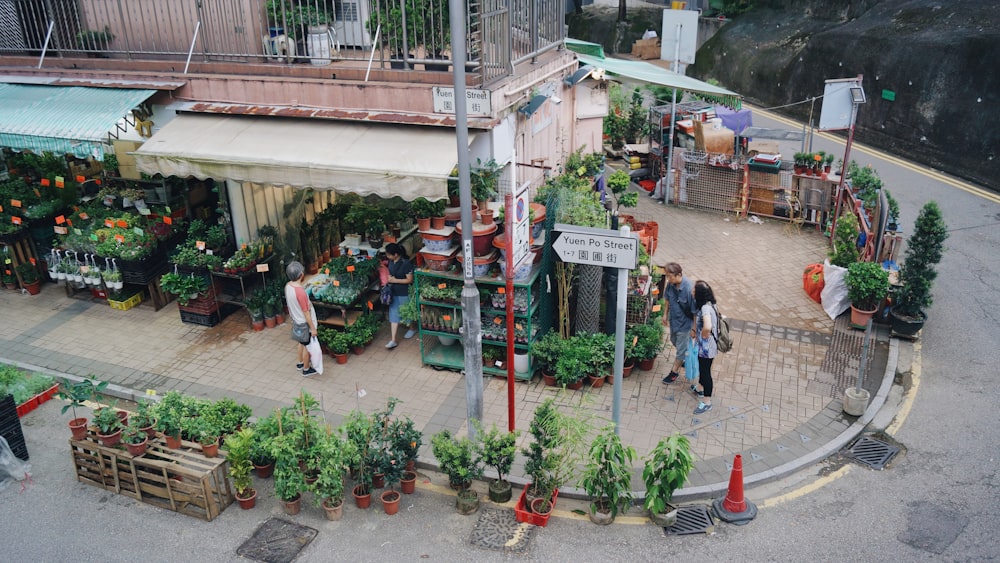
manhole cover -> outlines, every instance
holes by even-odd
[[[237,554],[243,557],[267,563],[289,563],[297,556],[300,551],[314,539],[317,534],[317,530],[277,518],[272,518],[265,522],[254,532],[253,536],[241,545],[237,550]]]
[[[491,550],[517,554],[525,553],[536,530],[536,526],[517,522],[513,511],[508,509],[502,509],[482,508],[471,536],[471,544],[477,547]]]
[[[714,521],[709,510],[709,507],[705,505],[693,505],[678,508],[677,520],[674,525],[664,528],[667,535],[683,535],[703,533],[710,533],[714,531]]]
[[[845,453],[846,457],[853,459],[874,469],[879,470],[884,469],[887,463],[899,452],[900,448],[878,440],[865,436],[856,441],[852,447]]]

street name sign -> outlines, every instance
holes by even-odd
[[[634,269],[638,261],[638,242],[636,238],[623,236],[617,231],[584,227],[556,223],[553,230],[555,238],[551,246],[560,259],[565,262],[584,264],[623,269]]]

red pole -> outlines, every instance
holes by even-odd
[[[505,195],[505,247],[506,259],[505,270],[506,276],[505,294],[507,366],[508,427],[510,432],[515,431],[515,408],[514,403],[515,399],[514,390],[515,381],[514,360],[514,318],[513,307],[514,303],[513,270],[513,229],[514,221],[513,189]]]

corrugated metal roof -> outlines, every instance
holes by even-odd
[[[91,156],[102,159],[109,131],[134,108],[156,93],[157,90],[45,86],[14,84],[0,84],[0,146],[36,152],[50,151],[57,154],[69,153],[81,158]]]

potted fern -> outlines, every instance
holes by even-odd
[[[909,338],[916,338],[926,319],[926,310],[932,303],[931,291],[937,275],[936,266],[941,260],[948,231],[939,207],[933,200],[925,204],[918,215],[913,232],[907,240],[907,246],[904,256],[904,261],[899,273],[900,287],[895,290],[891,313],[893,334]]]

